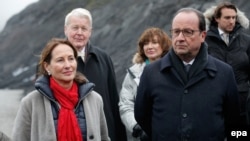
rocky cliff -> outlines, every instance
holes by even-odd
[[[125,69],[130,66],[132,57],[136,50],[136,43],[139,36],[144,29],[151,26],[160,27],[169,33],[172,16],[179,8],[186,7],[192,7],[202,11],[211,6],[221,1],[221,0],[212,1],[202,0],[119,0],[40,0],[40,1],[30,5],[18,14],[14,15],[7,23],[0,35],[0,88],[19,88],[29,90],[33,89],[33,81],[36,69],[36,65],[38,61],[38,56],[41,50],[45,45],[47,41],[53,37],[60,37],[64,38],[63,28],[65,15],[74,8],[83,7],[91,11],[93,18],[93,33],[91,38],[91,42],[106,51],[111,57],[114,63],[117,79],[118,89],[120,90],[122,81],[126,72]],[[249,17],[250,5],[247,0],[231,0]]]

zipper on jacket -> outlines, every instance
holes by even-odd
[[[47,96],[41,89],[37,89],[39,92],[51,101],[55,103],[57,109],[59,112],[59,110],[61,107],[59,103],[53,99]]]
[[[93,88],[91,88],[87,94],[81,98],[80,99],[77,104],[75,108],[74,107],[74,112],[75,112],[77,108],[78,108],[80,104],[85,98],[87,96],[93,91]]]

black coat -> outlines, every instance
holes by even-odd
[[[119,113],[119,106],[118,108],[119,97],[116,85],[116,81],[114,69],[113,64],[111,59],[105,52],[98,48],[93,46],[89,43],[88,43],[85,50],[86,52],[85,58],[86,58],[84,63],[80,57],[78,59],[78,66],[77,70],[85,75],[89,81],[95,84],[94,90],[96,91],[102,96],[104,105],[104,110],[107,122],[109,133],[109,135],[111,139],[111,141],[126,141],[126,133],[125,128],[121,121]]]
[[[210,27],[210,28],[207,33],[206,40],[205,40],[208,46],[208,53],[211,55],[232,66],[237,84],[238,90],[240,95],[241,113],[243,115],[245,115],[246,107],[246,102],[248,94],[249,89],[250,71],[250,36],[242,32],[242,27],[237,23],[234,29],[230,34],[230,41],[228,47],[221,38],[219,34],[218,28],[217,25],[213,24]]]
[[[142,75],[138,89],[135,105],[135,118],[144,131],[151,137],[153,141],[179,141],[183,140],[202,141],[223,141],[226,134],[226,130],[237,124],[239,112],[238,94],[233,72],[230,66],[207,54],[206,48],[203,45],[203,54],[199,53],[190,69],[188,76],[185,78],[184,66],[172,50],[160,60],[146,66]]]

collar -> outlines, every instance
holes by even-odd
[[[193,59],[189,62],[182,61],[184,65],[188,65],[188,64],[192,65],[195,60],[196,59]]]
[[[85,49],[86,47],[85,45],[81,51],[79,52],[84,53],[85,53]]]
[[[223,30],[218,27],[218,29],[219,35],[223,35],[224,33],[229,34],[223,31]]]
[[[162,59],[160,59],[161,65],[161,71],[165,70],[166,69],[171,68],[175,66],[177,69],[178,70],[183,67],[183,61],[179,58],[178,57],[175,53],[172,47],[169,52],[169,54],[168,52],[165,56],[164,55]],[[192,62],[192,65],[197,66],[197,69],[201,69],[205,67],[206,69],[207,63],[211,63],[209,62],[207,62],[208,57],[207,50],[207,45],[204,43],[202,43],[200,51],[196,57],[196,58],[200,58],[197,60],[198,59],[194,59],[191,61],[189,62]]]
[[[49,77],[47,76],[41,75],[43,76],[38,77],[38,78],[35,82],[35,88],[43,95],[50,99],[54,100],[55,99],[53,95],[53,93],[50,88],[49,85]],[[80,96],[79,98],[83,98],[84,97],[88,94],[89,94],[89,93],[95,86],[96,85],[90,82],[88,82],[83,84],[78,84],[78,89]]]
[[[84,56],[85,54],[85,50],[86,46],[85,45],[81,51],[78,51],[78,56]]]

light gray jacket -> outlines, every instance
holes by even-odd
[[[21,100],[21,104],[16,117],[13,129],[12,136],[13,141],[56,141],[57,139],[51,107],[51,103],[49,99],[36,90],[35,90],[28,94]],[[90,91],[86,96],[83,101],[83,105],[86,119],[87,129],[87,141],[110,141],[108,134],[108,130],[107,128],[106,121],[103,109],[103,103],[102,99],[100,95],[94,91]]]
[[[127,141],[138,141],[140,140],[133,137],[132,136],[133,128],[136,124],[137,123],[134,117],[134,104],[137,92],[137,87],[139,84],[140,77],[145,66],[145,63],[141,63],[143,64],[135,64],[131,67],[128,69],[132,72],[129,73],[128,71],[124,79],[120,93],[119,109],[120,113],[121,119],[126,128],[127,136]]]

